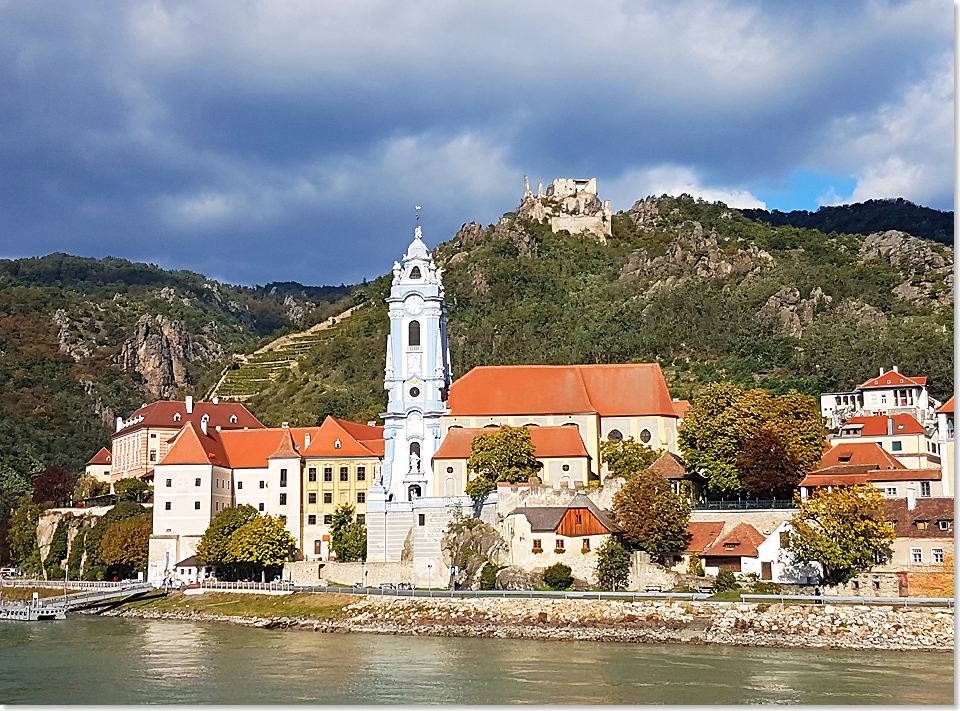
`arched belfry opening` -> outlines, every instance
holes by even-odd
[[[414,320],[409,323],[408,332],[408,346],[421,346],[421,332],[420,321]]]

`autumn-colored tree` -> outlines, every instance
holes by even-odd
[[[331,533],[331,545],[339,562],[353,562],[366,559],[367,538],[365,525],[354,518],[354,508],[348,504],[339,505],[333,515],[330,529]]]
[[[737,466],[743,478],[743,486],[746,491],[756,495],[767,495],[773,497],[791,498],[796,487],[800,480],[798,462],[782,443],[779,436],[768,430],[761,430],[756,436],[746,441],[737,460]]]
[[[68,502],[76,480],[56,465],[51,465],[45,471],[34,478],[32,482],[33,490],[33,502],[37,504],[51,502],[57,505],[63,505]]]
[[[699,472],[707,478],[709,489],[714,492],[737,492],[744,488],[743,473],[737,464],[744,446],[765,430],[778,437],[786,454],[796,463],[798,475],[803,475],[817,466],[822,456],[824,433],[819,409],[815,398],[792,391],[774,398],[761,389],[746,391],[728,381],[709,385],[693,402],[679,434],[679,446],[690,469]]]
[[[108,573],[124,578],[130,578],[137,572],[146,570],[149,551],[149,539],[152,533],[152,517],[148,514],[118,521],[106,531],[100,543],[100,558],[108,568]]]
[[[294,539],[285,528],[286,517],[258,516],[245,523],[231,535],[227,547],[227,562],[235,566],[242,572],[248,574],[260,573],[263,581],[267,569],[281,568],[295,545]]]
[[[674,493],[667,479],[657,472],[648,469],[630,478],[613,497],[613,508],[618,525],[622,528],[624,540],[637,548],[657,556],[666,552],[685,550],[688,538],[688,524],[691,510],[688,502]]]
[[[218,512],[206,529],[196,549],[196,554],[199,559],[207,563],[217,566],[225,566],[229,564],[228,548],[231,537],[236,531],[249,521],[258,517],[259,513],[253,506],[247,505],[228,507]]]
[[[799,503],[797,512],[790,521],[792,531],[788,533],[787,547],[801,562],[819,562],[824,568],[824,581],[830,584],[843,584],[859,572],[874,566],[878,554],[884,554],[895,538],[893,527],[884,520],[882,511],[883,491],[868,485],[836,488],[829,492],[823,489],[814,492],[808,500]]]
[[[635,440],[632,436],[625,440],[613,441],[604,441],[600,443],[600,451],[602,463],[606,464],[612,476],[628,477],[646,469],[658,459],[661,452]]]
[[[497,482],[519,483],[524,482],[537,473],[543,466],[534,456],[535,447],[531,442],[529,430],[523,427],[515,428],[504,425],[497,430],[477,435],[471,444],[471,455],[468,461],[468,467],[476,476],[466,484],[465,492],[476,502],[482,502],[490,492],[495,490]]]
[[[85,473],[80,475],[73,491],[73,501],[78,502],[90,498],[101,496],[109,493],[110,487],[108,483],[100,481],[93,476]]]

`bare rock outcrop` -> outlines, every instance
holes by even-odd
[[[882,233],[874,233],[865,238],[859,253],[863,262],[880,261],[886,262],[897,268],[906,269],[919,273],[942,270],[952,267],[953,261],[934,250],[927,241],[896,230],[890,230]]]
[[[760,310],[760,314],[778,319],[783,330],[787,335],[799,338],[807,327],[813,323],[815,311],[831,303],[833,299],[817,287],[812,290],[808,299],[803,299],[798,289],[785,286],[770,297]]]
[[[836,307],[836,311],[847,319],[854,322],[859,326],[878,326],[883,327],[887,325],[888,321],[887,316],[881,311],[875,307],[859,299],[849,297],[842,300]]]
[[[223,357],[223,349],[217,342],[207,336],[197,339],[193,338],[182,321],[169,319],[161,315],[145,315],[138,320],[134,336],[123,343],[117,361],[124,370],[136,370],[143,378],[145,388],[156,397],[173,397],[178,389],[190,384],[187,367],[189,363],[200,360],[208,361]]]
[[[460,516],[455,518],[451,523],[441,542],[445,565],[458,567],[459,571],[456,577],[456,583],[459,589],[475,588],[479,581],[480,570],[487,561],[498,563],[507,554],[507,545],[495,528],[477,519]]]

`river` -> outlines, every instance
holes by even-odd
[[[674,645],[330,634],[298,630],[266,630],[226,624],[72,616],[67,621],[39,623],[0,622],[0,704],[64,704],[504,704],[953,704],[953,654],[940,652],[794,650]]]

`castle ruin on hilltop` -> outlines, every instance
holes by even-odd
[[[539,185],[538,192],[535,196],[530,189],[529,180],[525,175],[524,182],[524,195],[521,203],[517,210],[518,217],[540,220],[549,219],[552,231],[566,230],[573,234],[587,232],[596,236],[601,243],[606,243],[606,238],[611,236],[612,214],[610,201],[601,202],[597,194],[597,182],[595,177],[588,180],[559,178],[555,180],[544,193],[543,183]]]

